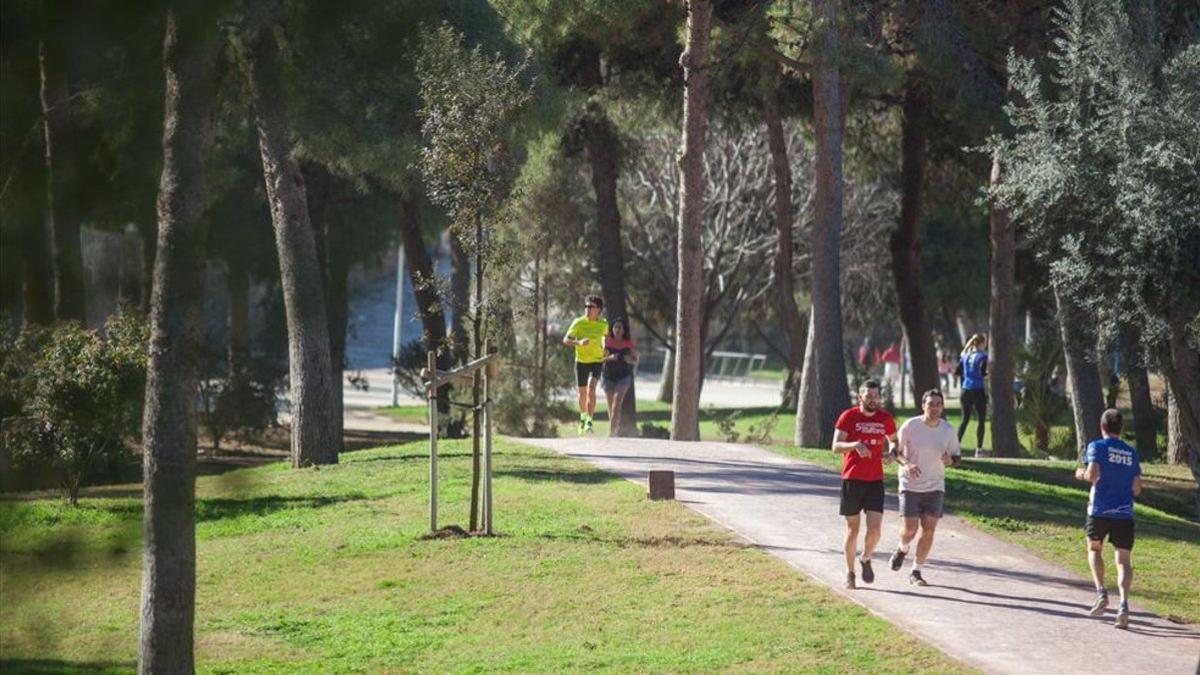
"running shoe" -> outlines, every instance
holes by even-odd
[[[593,420],[590,416],[585,419],[585,429],[586,433],[593,433]]]
[[[870,560],[860,560],[860,564],[862,568],[861,574],[863,582],[868,584],[873,583],[875,577]]]
[[[1127,629],[1129,622],[1129,609],[1127,605],[1123,603],[1120,606],[1114,625],[1117,629]]]
[[[914,585],[923,586],[928,586],[927,582],[923,578],[921,572],[917,570],[913,570],[910,574],[909,579],[909,583]]]
[[[844,586],[847,589],[855,589],[856,587],[855,574],[852,572],[847,572],[845,581]]]
[[[578,427],[578,434],[583,435],[587,428],[586,421],[586,417],[581,416]]]
[[[1102,615],[1105,611],[1108,605],[1108,596],[1104,593],[1099,593],[1089,611],[1089,616],[1093,616],[1093,617]]]
[[[900,570],[903,564],[903,562],[907,553],[899,549],[898,548],[892,555],[890,559],[890,566],[891,570],[896,571]]]

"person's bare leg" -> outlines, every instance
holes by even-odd
[[[588,388],[587,386],[579,386],[577,389],[577,402],[581,415],[587,414]]]
[[[860,516],[856,514],[852,516],[845,516],[845,522],[846,528],[844,540],[844,548],[845,560],[847,572],[854,573],[856,556],[857,541],[860,525]]]
[[[1133,575],[1131,561],[1131,551],[1128,549],[1115,549],[1115,558],[1117,567],[1118,583],[1120,594],[1120,599],[1123,606],[1128,604],[1128,597]]]
[[[917,534],[919,520],[917,518],[903,517],[901,524],[901,529],[898,549],[906,553],[908,552],[910,544]]]
[[[917,544],[915,563],[919,566],[925,563],[932,547],[935,532],[938,522],[938,518],[928,515],[924,515],[920,517],[920,537]]]
[[[628,385],[617,385],[615,394],[610,401],[610,436],[614,436],[618,435],[621,424],[621,412],[623,409],[623,402],[628,392]]]
[[[883,514],[880,512],[866,511],[866,535],[864,539],[864,545],[861,557],[864,560],[870,560],[881,537],[881,527]]]
[[[606,387],[605,390],[607,408],[610,427],[610,436],[613,435],[613,430],[616,429],[618,409],[616,406],[616,397],[615,392],[611,389]]]
[[[596,405],[596,390],[598,382],[593,376],[589,381],[587,389],[588,394],[587,403],[587,415],[593,418]]]
[[[1091,571],[1096,591],[1100,592],[1104,591],[1104,579],[1105,571],[1102,553],[1103,541],[1087,539],[1088,553],[1088,559],[1089,567]]]

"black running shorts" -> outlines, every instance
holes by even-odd
[[[1085,531],[1088,539],[1095,541],[1103,541],[1106,536],[1115,548],[1129,550],[1133,549],[1135,538],[1135,527],[1133,519],[1125,519],[1109,518],[1089,515],[1086,520]]]
[[[844,516],[858,515],[862,511],[871,511],[882,513],[884,509],[884,484],[883,480],[875,481],[867,481],[852,479],[844,479],[842,483],[840,508],[839,513]]]
[[[589,378],[599,381],[601,377],[603,366],[603,362],[589,363],[584,363],[576,362],[575,366],[577,379],[577,387],[581,387],[588,386]]]

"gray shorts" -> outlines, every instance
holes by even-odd
[[[943,503],[944,491],[919,492],[901,491],[899,498],[899,506],[900,514],[906,518],[915,518],[926,515],[938,518],[943,517]]]

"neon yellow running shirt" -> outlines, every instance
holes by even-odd
[[[604,350],[603,343],[608,327],[608,321],[603,318],[593,321],[589,320],[586,316],[575,318],[568,329],[566,335],[574,340],[587,339],[588,343],[584,345],[576,345],[574,349],[576,363],[603,363]]]

